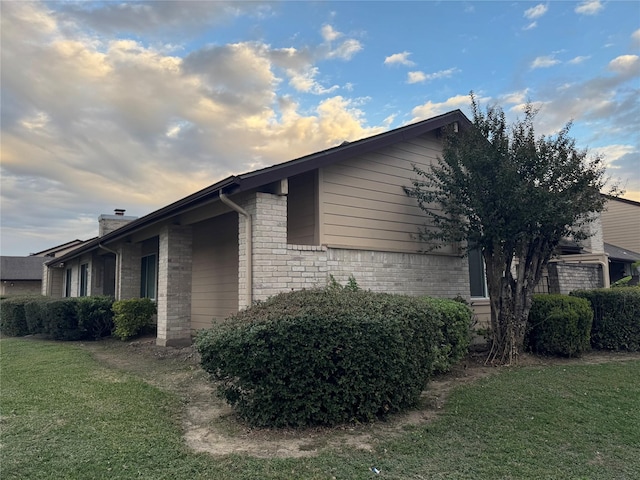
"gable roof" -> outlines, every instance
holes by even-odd
[[[12,256],[2,256],[0,259],[0,280],[5,281],[30,280],[42,280],[44,258],[35,256],[22,257]]]
[[[90,241],[68,253],[48,262],[50,266],[63,262],[80,254],[97,248],[101,245],[120,239],[139,229],[161,221],[175,214],[186,207],[191,208],[203,203],[218,199],[221,192],[228,195],[248,191],[290,177],[307,172],[395,144],[402,141],[411,139],[454,123],[464,130],[472,125],[470,121],[459,109],[453,111],[356,141],[343,143],[337,146],[265,168],[238,175],[231,176],[125,225],[110,233]]]

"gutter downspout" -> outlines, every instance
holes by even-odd
[[[219,197],[221,201],[239,214],[243,216],[245,220],[246,242],[246,287],[247,307],[252,306],[252,272],[253,268],[252,255],[253,251],[252,242],[252,222],[251,215],[241,207],[232,201],[221,191],[219,193]]]
[[[119,289],[118,287],[120,283],[120,256],[117,252],[106,247],[101,243],[98,243],[98,247],[106,251],[115,255],[116,263],[115,269],[116,271],[116,285],[114,285],[115,290],[114,295],[115,299],[119,301]]]

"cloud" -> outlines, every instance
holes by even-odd
[[[600,0],[585,0],[576,7],[574,11],[579,14],[584,15],[595,15],[599,13],[604,7]]]
[[[333,49],[327,54],[327,58],[331,59],[336,58],[344,60],[349,60],[357,53],[363,49],[362,44],[358,40],[354,39],[347,39],[334,49]]]
[[[560,63],[560,61],[556,59],[552,54],[548,56],[542,56],[536,57],[530,65],[530,69],[547,68],[555,65]]]
[[[630,76],[628,77],[636,76],[640,74],[640,57],[636,55],[623,55],[614,59],[609,63],[608,68],[611,70],[624,76]]]
[[[574,64],[572,65],[580,64],[591,58],[591,56],[577,56],[567,62],[570,64]]]
[[[236,18],[246,15],[257,17],[269,16],[273,7],[269,2],[243,2],[227,1],[205,2],[190,2],[188,9],[180,2],[160,1],[156,2],[65,2],[56,6],[61,25],[75,29],[79,25],[89,27],[102,34],[127,34],[144,35],[164,39],[169,34],[179,33],[181,37],[190,34],[228,24]]]
[[[340,38],[343,34],[335,30],[334,29],[331,25],[324,25],[321,29],[321,33],[324,40],[328,42],[331,42]]]
[[[523,27],[523,30],[529,30],[533,29],[537,27],[537,23],[538,22],[534,21]]]
[[[631,37],[633,45],[637,47],[640,47],[640,28],[632,33]]]
[[[412,109],[412,119],[407,123],[412,123],[458,109],[468,109],[471,102],[468,95],[458,95],[449,98],[443,102],[437,102],[429,101]],[[480,98],[478,99],[482,101],[484,99]]]
[[[421,83],[437,79],[451,77],[455,73],[459,71],[457,68],[451,68],[449,69],[440,71],[432,73],[425,73],[421,71],[414,71],[408,72],[407,81],[408,84]]]
[[[542,17],[548,10],[548,6],[544,4],[539,4],[524,11],[524,17],[533,20]]]
[[[269,165],[383,131],[386,125],[368,127],[358,101],[338,96],[308,101],[302,109],[299,100],[289,97],[282,91],[287,82],[299,93],[335,95],[336,85],[324,86],[319,82],[319,60],[345,59],[361,48],[344,35],[335,48],[323,43],[302,48],[274,48],[260,41],[205,46],[182,58],[138,40],[79,34],[71,14],[59,15],[46,4],[11,2],[2,5],[2,106],[0,110],[2,130],[1,168],[3,253],[8,248],[20,254],[19,238],[33,238],[42,248],[80,236],[95,236],[95,217],[116,207],[126,208],[128,214],[143,215],[229,175]],[[41,239],[28,232],[36,229],[44,234]]]
[[[385,58],[384,63],[386,65],[399,65],[412,66],[416,63],[408,59],[410,52],[404,51],[404,52],[393,54]]]

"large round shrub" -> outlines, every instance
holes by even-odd
[[[584,299],[562,295],[535,295],[533,301],[528,320],[527,332],[525,339],[525,346],[535,353],[568,356],[579,356],[590,349],[590,337],[593,318],[593,312],[588,301]]]
[[[254,426],[286,426],[331,425],[352,421],[368,421],[415,405],[433,367],[433,363],[441,336],[439,319],[425,300],[413,297],[336,289],[315,289],[280,294],[241,312],[219,325],[200,333],[196,341],[204,369],[220,382],[219,392],[236,410],[239,415]]]

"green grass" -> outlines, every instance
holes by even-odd
[[[442,417],[426,425],[407,428],[403,433],[376,440],[373,453],[347,448],[323,450],[317,457],[297,459],[260,459],[236,455],[217,457],[189,452],[182,441],[180,425],[181,399],[144,383],[140,377],[104,367],[78,345],[21,339],[4,339],[0,342],[1,356],[0,400],[1,425],[0,474],[1,479],[320,479],[373,479],[640,479],[640,362],[636,360],[604,364],[506,369],[499,374],[454,391],[447,403]],[[369,471],[373,465],[382,471],[378,476]]]

